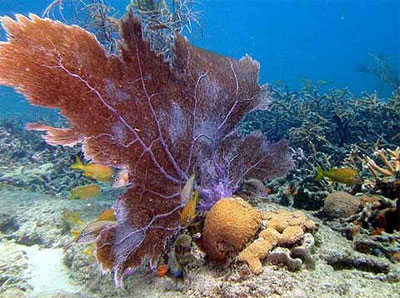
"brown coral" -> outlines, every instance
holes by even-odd
[[[360,209],[361,205],[361,202],[360,198],[354,196],[346,192],[342,191],[336,191],[329,194],[326,198],[324,202],[323,213],[327,218],[331,220],[337,218],[346,218],[352,215],[357,213]]]
[[[217,202],[211,209],[206,218],[203,233],[203,238],[204,248],[207,254],[213,259],[218,260],[222,260],[231,254],[238,253],[255,234],[261,225],[261,213],[246,202],[240,198],[224,198]]]
[[[268,228],[272,228],[282,233],[284,229],[289,226],[300,226],[304,230],[314,230],[316,227],[315,221],[307,219],[304,213],[300,211],[290,212],[286,210],[280,209],[273,211],[266,211],[262,213],[263,220],[266,220],[267,226]]]
[[[246,262],[253,273],[258,274],[262,272],[262,260],[267,257],[271,250],[277,246],[292,246],[304,238],[304,231],[308,230],[312,230],[316,228],[315,222],[306,218],[305,214],[301,211],[291,212],[284,210],[278,210],[276,211],[268,211],[263,213],[263,219],[266,220],[266,224],[267,228],[261,231],[258,238],[241,252],[238,257],[238,260]]]

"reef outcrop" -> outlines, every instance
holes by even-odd
[[[68,121],[69,127],[55,128],[43,123],[30,124],[27,128],[46,132],[45,139],[49,144],[71,146],[81,143],[86,157],[94,162],[128,170],[132,185],[114,204],[117,225],[103,229],[96,241],[96,256],[105,271],[114,271],[116,284],[121,284],[125,272],[131,272],[147,258],[154,269],[168,239],[181,230],[179,213],[185,204],[180,195],[182,188],[195,169],[200,195],[200,210],[207,210],[222,198],[231,196],[246,177],[268,179],[285,174],[293,165],[286,141],[268,143],[260,132],[254,132],[246,136],[240,136],[235,127],[244,116],[253,110],[267,108],[269,101],[268,87],[258,85],[259,64],[248,56],[238,60],[214,54],[193,46],[180,34],[174,34],[174,58],[170,64],[153,50],[149,41],[143,37],[141,21],[130,12],[120,24],[120,55],[111,55],[99,44],[94,35],[77,26],[69,26],[33,15],[26,17],[17,14],[16,21],[6,16],[1,19],[9,40],[0,45],[0,84],[13,87],[33,104],[49,108],[57,108]]]
[[[204,226],[203,235],[203,242],[204,248],[209,257],[219,261],[236,256],[239,261],[246,262],[253,273],[258,274],[263,271],[262,261],[266,258],[269,263],[283,263],[291,270],[297,270],[305,263],[307,268],[313,268],[313,260],[311,256],[311,252],[314,246],[314,237],[305,231],[314,231],[317,227],[314,221],[307,218],[304,213],[300,211],[290,212],[283,209],[261,212],[240,198],[224,198],[215,204],[207,215]]]

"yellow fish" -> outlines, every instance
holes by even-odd
[[[90,261],[93,261],[94,257],[94,244],[90,244],[87,248],[82,251],[82,253],[88,257]]]
[[[81,230],[75,229],[73,230],[71,230],[71,235],[73,236],[74,240],[75,241],[79,236],[81,232],[79,231]]]
[[[70,199],[85,199],[94,197],[100,194],[101,190],[99,186],[94,184],[90,184],[88,185],[80,186],[75,188],[71,190],[71,194],[69,198]]]
[[[64,217],[68,224],[72,226],[76,225],[81,226],[83,225],[83,223],[80,217],[80,212],[78,211],[72,211],[68,209],[64,209],[63,212]]]
[[[89,244],[94,243],[97,237],[103,228],[108,225],[115,225],[116,223],[115,221],[114,210],[110,208],[101,213],[95,221],[91,222],[85,226],[82,230],[75,229],[70,232],[74,239],[67,244],[63,249],[67,250],[71,247],[74,242],[82,244]],[[82,225],[82,222],[79,223]]]
[[[108,166],[103,165],[99,164],[83,164],[79,157],[77,157],[75,163],[71,165],[71,169],[79,170],[83,171],[83,175],[86,177],[101,181],[108,182],[112,180],[114,172],[113,169]]]
[[[114,210],[111,208],[104,211],[98,216],[97,221],[103,221],[107,220],[111,221],[115,221],[115,219]]]
[[[363,180],[357,177],[358,173],[357,171],[351,168],[332,168],[326,171],[324,171],[321,167],[317,167],[317,175],[315,178],[316,181],[318,181],[325,177],[334,182],[336,182],[350,185],[353,184],[362,184]]]
[[[199,190],[197,189],[194,194],[188,201],[182,210],[181,214],[180,221],[181,226],[186,227],[190,225],[196,217],[198,213],[196,213],[196,208],[199,201]]]

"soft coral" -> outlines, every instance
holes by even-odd
[[[66,129],[56,129],[43,124],[34,124],[29,128],[47,131],[47,139],[51,144],[72,145],[82,141],[86,156],[99,163],[128,168],[133,184],[114,204],[118,225],[103,229],[96,242],[97,258],[105,271],[114,270],[117,283],[121,283],[124,272],[130,271],[140,265],[146,257],[150,259],[150,263],[153,268],[164,247],[166,239],[180,230],[179,211],[184,206],[179,195],[182,187],[195,167],[202,198],[201,207],[207,209],[222,197],[231,195],[244,177],[251,176],[265,179],[284,174],[292,165],[286,141],[272,144],[265,141],[261,133],[256,132],[244,137],[238,136],[234,127],[246,114],[255,109],[266,108],[268,103],[268,91],[266,86],[258,86],[259,64],[247,56],[239,60],[217,55],[192,46],[179,33],[175,37],[174,59],[171,66],[151,50],[149,42],[143,39],[140,21],[130,14],[121,24],[122,43],[119,56],[108,55],[92,34],[76,26],[69,26],[33,15],[28,18],[18,15],[17,22],[7,17],[2,18],[4,28],[8,31],[9,41],[0,45],[0,83],[13,87],[26,96],[31,103],[51,108],[58,108],[69,121],[71,127]]]

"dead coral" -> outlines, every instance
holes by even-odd
[[[239,198],[225,198],[217,202],[211,209],[206,218],[204,226],[203,237],[204,249],[211,258],[217,260],[223,260],[230,254],[239,252],[250,239],[255,235],[261,224],[261,213],[246,202]]]

